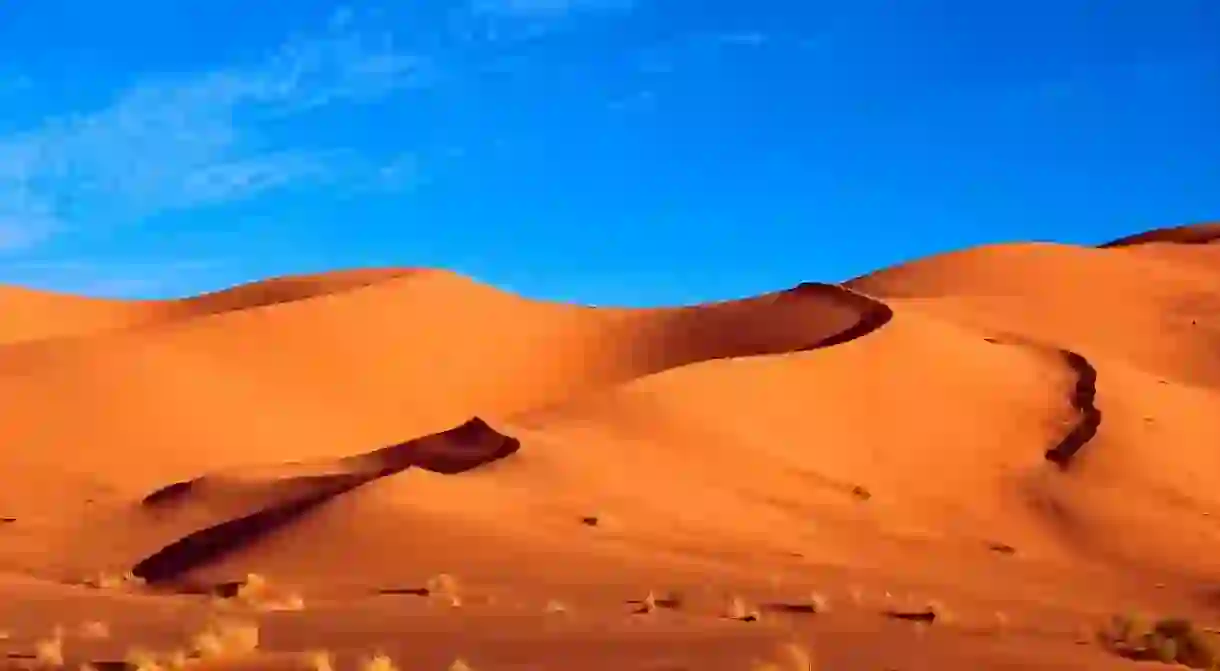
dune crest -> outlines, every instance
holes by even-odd
[[[1102,244],[1101,248],[1118,248],[1149,244],[1162,243],[1189,245],[1214,244],[1220,241],[1220,222],[1208,222],[1168,228],[1156,229],[1127,236]]]

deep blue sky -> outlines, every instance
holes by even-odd
[[[207,290],[267,275],[369,265],[441,266],[535,297],[640,305],[732,297],[813,280],[836,281],[911,257],[978,243],[1023,239],[1092,243],[1146,229],[1220,217],[1220,3],[1215,0],[827,1],[815,0],[429,0],[375,4],[298,0],[280,5],[232,0],[41,0],[0,5],[0,281],[105,295],[155,297]]]

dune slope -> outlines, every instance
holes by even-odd
[[[1220,387],[1220,351],[1215,346],[1220,327],[1220,276],[1198,263],[1182,263],[1154,255],[1135,253],[1128,249],[1092,249],[1049,244],[1030,244],[981,247],[921,260],[851,280],[845,286],[902,305],[906,305],[995,334],[1011,334],[1089,355],[1122,359],[1163,377],[1194,385]]]
[[[747,573],[779,556],[914,575],[947,572],[981,590],[1006,588],[977,557],[996,545],[1019,548],[1023,560],[1071,571],[1162,571],[1201,581],[1217,579],[1219,495],[1208,478],[1220,465],[1208,436],[1220,435],[1220,360],[1213,335],[1220,332],[1220,277],[1195,256],[1141,252],[1146,245],[1196,245],[1203,235],[1177,233],[1095,249],[1043,244],[989,246],[933,257],[836,285],[810,284],[741,301],[662,309],[605,309],[535,302],[439,271],[375,271],[275,280],[193,299],[156,303],[44,303],[45,317],[0,319],[0,468],[27,476],[0,492],[15,533],[0,538],[0,567],[65,580],[100,570],[131,570],[160,584],[215,584],[257,570],[312,586],[381,589],[447,570],[491,581],[537,580],[575,584],[622,575]],[[940,548],[921,559],[912,547]]]

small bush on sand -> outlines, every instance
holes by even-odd
[[[727,608],[726,616],[731,619],[750,622],[757,621],[760,617],[760,613],[755,609],[749,608],[743,599],[736,596],[730,598]]]
[[[254,652],[259,646],[259,629],[256,623],[238,620],[224,619],[212,623],[193,637],[191,645],[194,656],[206,659],[246,655]]]
[[[85,579],[83,583],[87,586],[99,589],[112,590],[126,588],[143,586],[146,581],[128,571],[122,574],[105,572],[101,572]]]
[[[429,579],[426,586],[428,594],[448,603],[454,607],[458,607],[462,605],[462,601],[459,594],[459,587],[456,579],[452,576],[445,573],[441,573]]]
[[[157,654],[142,648],[133,648],[125,654],[124,660],[126,667],[134,671],[165,671],[165,667],[162,666]]]
[[[334,671],[334,660],[332,655],[323,649],[305,652],[305,659],[311,671]]]
[[[245,603],[255,604],[267,597],[269,590],[268,580],[260,574],[254,573],[248,573],[242,581],[238,584],[234,598]]]
[[[274,587],[261,574],[249,573],[237,584],[235,592],[227,598],[219,595],[213,597],[212,602],[217,609],[245,608],[260,611],[302,611],[306,604],[299,594]]]
[[[361,665],[361,671],[398,671],[392,659],[383,653],[378,653],[364,660]]]
[[[63,645],[63,631],[62,627],[57,626],[51,636],[35,641],[35,659],[38,665],[46,667],[60,667],[64,666]]]
[[[1150,660],[1170,664],[1174,663],[1197,669],[1220,669],[1220,647],[1204,632],[1194,626],[1190,621],[1179,618],[1167,618],[1154,621],[1135,615],[1119,615],[1112,618],[1099,634],[1100,643],[1115,653],[1134,660]]]

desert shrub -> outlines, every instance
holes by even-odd
[[[1211,670],[1220,669],[1220,650],[1207,633],[1194,626],[1189,620],[1178,618],[1166,618],[1154,621],[1135,615],[1114,616],[1100,634],[1101,642],[1114,652],[1130,659],[1156,661],[1168,664],[1180,664],[1191,668]]]

